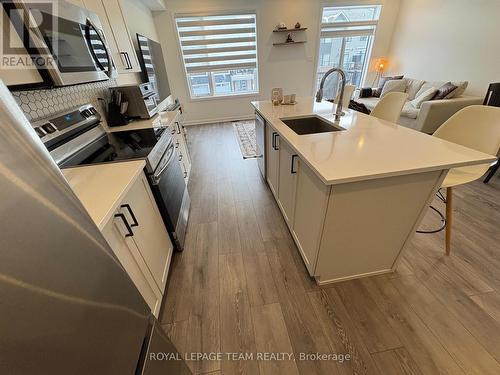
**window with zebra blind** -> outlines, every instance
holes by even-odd
[[[237,14],[197,15],[177,15],[175,19],[186,76],[191,98],[218,97],[232,95],[258,93],[258,75],[257,52],[256,21],[255,13],[246,12]]]

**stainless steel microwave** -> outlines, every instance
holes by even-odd
[[[42,76],[50,78],[52,86],[62,86],[106,80],[117,77],[117,71],[105,38],[100,21],[97,15],[87,10],[63,1],[30,1],[8,0],[1,2],[7,12],[14,28],[21,38],[26,49],[39,70]]]

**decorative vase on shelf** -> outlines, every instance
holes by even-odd
[[[297,29],[301,28],[301,26],[300,22],[298,22],[295,24],[295,28]]]
[[[286,43],[293,43],[294,41],[291,35],[291,33],[288,33],[286,41]]]
[[[287,28],[285,24],[286,23],[280,23],[276,25],[275,30],[283,30]]]

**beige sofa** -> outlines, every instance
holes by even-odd
[[[420,90],[432,87],[440,88],[446,82],[429,82],[408,78],[404,78],[406,85],[405,91],[409,95],[408,100],[403,108],[399,122],[400,125],[429,134],[431,134],[443,123],[456,112],[467,106],[477,104],[482,104],[483,100],[481,97],[467,96],[459,92],[458,96],[447,99],[439,100],[432,100],[423,102],[420,108],[415,108],[410,102]],[[363,103],[368,109],[372,110],[381,98],[369,97],[367,98],[356,98],[356,102]],[[464,84],[464,91],[467,85],[467,82],[458,82]],[[458,86],[458,83],[452,83]]]

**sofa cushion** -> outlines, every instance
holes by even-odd
[[[415,97],[417,93],[425,82],[424,80],[420,80],[409,78],[403,78],[406,83],[406,91],[404,92],[408,93],[408,100],[413,100]]]
[[[421,110],[414,107],[413,107],[409,101],[407,101],[404,106],[401,113],[401,116],[407,117],[412,119],[416,119],[417,118],[420,111]],[[364,104],[370,111],[376,106],[380,99],[378,98],[371,97],[369,98],[363,98],[357,99],[357,102],[360,103]]]
[[[420,109],[415,108],[408,100],[403,107],[402,111],[401,112],[401,116],[413,119],[415,119],[417,118],[420,111]]]
[[[416,97],[416,98],[411,101],[410,102],[412,106],[418,109],[419,109],[424,101],[428,101],[432,99],[438,90],[434,87],[431,87],[426,90],[422,91],[423,92],[419,91],[419,93]]]
[[[372,93],[373,96],[376,97],[380,97],[382,90],[386,82],[390,80],[399,80],[403,78],[404,76],[402,75],[398,75],[400,76],[392,76],[380,77],[377,88],[374,89]]]
[[[371,97],[367,98],[362,98],[355,100],[358,102],[363,104],[371,111],[376,105],[379,101],[381,99],[374,97]]]
[[[386,82],[382,90],[380,97],[384,97],[387,93],[394,92],[405,92],[406,88],[406,82],[402,79],[398,79],[400,80],[390,80]]]
[[[428,90],[433,87],[437,89],[438,88],[442,86],[448,82],[432,81],[427,81],[429,82],[425,82],[415,96],[415,98],[422,94],[423,92]]]
[[[439,87],[435,95],[431,100],[440,100],[445,98],[445,97],[456,89],[457,89],[457,86],[454,85],[450,82],[448,82],[443,85],[444,86]]]
[[[468,81],[452,81],[451,83],[456,86],[457,86],[457,88],[446,96],[445,99],[450,99],[462,96],[462,95],[465,91],[468,85]]]

